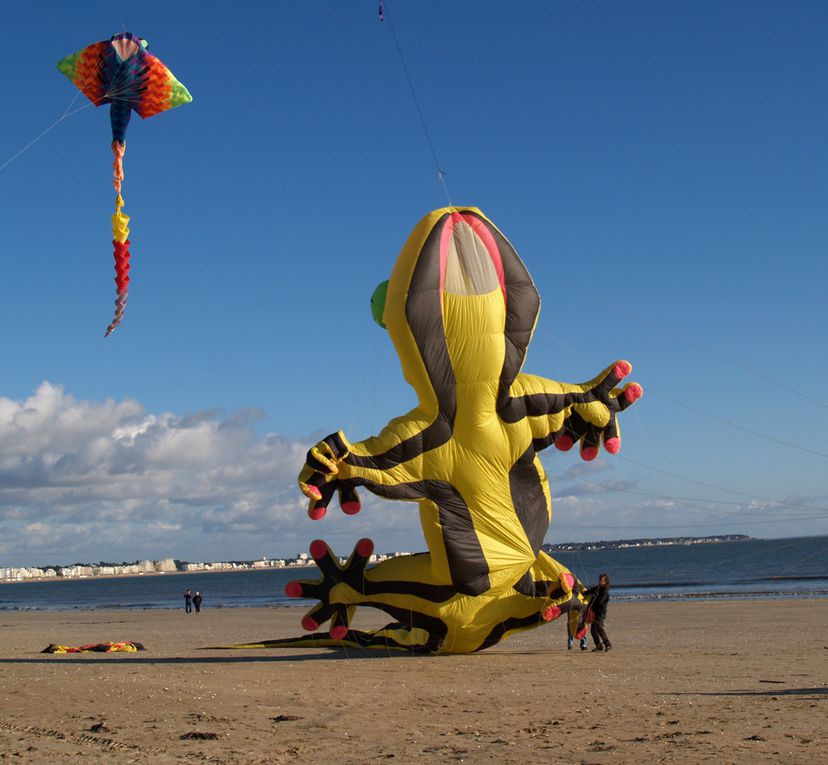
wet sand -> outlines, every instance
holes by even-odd
[[[187,617],[183,611],[0,613],[0,761],[19,763],[225,763],[257,765],[267,763],[530,763],[534,762],[603,763],[812,763],[824,759],[828,741],[828,600],[787,602],[762,601],[611,604],[606,626],[615,649],[601,654],[566,649],[565,624],[558,622],[520,634],[480,654],[432,657],[349,650],[305,649],[218,651],[198,647],[300,635],[301,608],[205,610]],[[39,654],[48,643],[77,644],[110,641],[141,641],[148,650],[137,654]],[[388,619],[370,611],[356,626],[380,626]]]

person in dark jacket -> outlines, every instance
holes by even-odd
[[[195,608],[195,613],[200,613],[202,601],[202,597],[198,591],[197,591],[193,597],[192,601]]]
[[[606,617],[609,598],[610,581],[607,574],[603,573],[599,575],[598,585],[587,590],[585,594],[588,598],[589,607],[595,615],[591,625],[591,635],[595,645],[592,652],[601,651],[609,651],[612,647],[604,628],[604,622]]]

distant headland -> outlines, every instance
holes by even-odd
[[[647,538],[585,542],[569,542],[554,544],[544,544],[543,549],[550,553],[557,552],[619,549],[658,546],[706,544],[729,542],[750,541],[756,538],[741,534],[730,534],[696,537],[681,537]]]

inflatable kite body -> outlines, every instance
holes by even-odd
[[[120,324],[125,310],[129,279],[129,217],[121,211],[124,204],[120,191],[123,178],[123,158],[126,146],[126,129],[133,111],[146,118],[193,100],[191,95],[159,59],[146,51],[147,42],[132,34],[125,32],[114,36],[108,41],[97,42],[58,62],[57,67],[65,75],[97,106],[110,104],[114,177],[113,183],[117,193],[112,221],[117,293],[115,316],[106,331],[106,337]]]
[[[638,383],[615,387],[631,370],[629,363],[618,360],[586,384],[567,384],[520,372],[541,303],[532,279],[511,244],[479,209],[451,207],[431,212],[415,228],[399,257],[387,288],[381,317],[400,357],[404,376],[417,393],[418,407],[389,423],[378,436],[350,445],[341,432],[330,435],[310,450],[298,483],[311,502],[308,514],[320,519],[335,492],[346,514],[360,510],[355,488],[361,486],[384,498],[417,501],[428,553],[393,558],[366,568],[374,543],[362,539],[345,565],[340,564],[323,541],[314,541],[309,549],[323,576],[317,581],[290,582],[286,594],[321,601],[303,618],[303,627],[311,633],[330,618],[330,632],[258,645],[362,645],[444,653],[472,652],[491,646],[515,631],[534,627],[565,614],[577,626],[584,588],[567,569],[541,550],[551,518],[550,491],[538,453],[552,444],[565,451],[579,441],[582,458],[595,459],[601,443],[613,454],[621,447],[616,415],[642,395]],[[356,605],[380,608],[396,620],[381,631],[367,633],[349,628]]]

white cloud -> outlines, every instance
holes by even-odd
[[[306,526],[305,502],[294,482],[303,461],[308,444],[288,441],[275,434],[257,435],[254,427],[262,415],[251,410],[226,415],[219,410],[199,412],[183,417],[168,413],[150,414],[137,401],[79,401],[60,387],[44,381],[30,398],[20,401],[0,397],[0,527],[3,531],[2,565],[148,557],[213,558],[244,557],[247,546],[251,557],[261,554],[262,546],[273,554],[294,554],[307,545],[282,531],[293,525]],[[279,549],[282,536],[291,539],[290,549]]]
[[[293,442],[273,433],[257,434],[262,413],[252,409],[227,414],[219,409],[186,414],[147,413],[138,401],[82,401],[66,393],[61,386],[45,382],[25,401],[0,397],[0,566],[171,557],[193,560],[250,559],[263,555],[292,556],[307,550],[311,539],[324,538],[339,554],[349,554],[359,537],[372,537],[381,551],[426,549],[415,503],[388,502],[362,491],[363,511],[355,517],[345,516],[333,505],[323,522],[311,522],[295,480],[309,446],[319,434]],[[553,495],[553,522],[546,540],[554,542],[658,536],[746,533],[761,536],[824,533],[825,498],[792,497],[787,507],[753,501],[712,503],[649,493],[637,483],[632,470],[607,457],[587,464],[549,450],[544,455]],[[790,526],[786,519],[801,519]]]

